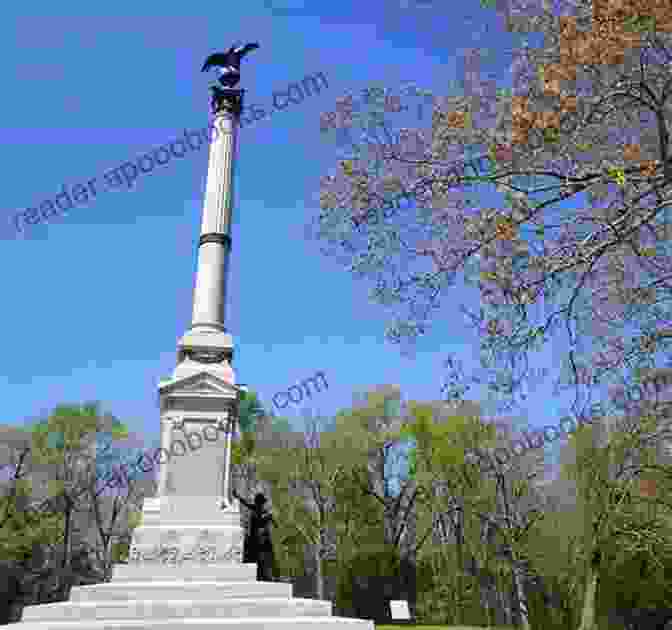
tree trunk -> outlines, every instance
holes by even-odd
[[[511,626],[515,625],[515,621],[513,613],[513,607],[511,604],[511,589],[509,588],[507,594],[500,575],[500,579],[496,581],[492,589],[492,599],[495,604],[493,608],[495,612],[493,625],[498,625]]]
[[[322,569],[322,544],[321,544],[316,547],[316,570],[315,574],[316,582],[316,593],[319,600],[325,600],[324,591],[324,577]]]
[[[70,563],[70,556],[72,533],[72,525],[73,513],[72,508],[66,497],[66,503],[64,531],[64,547],[63,551],[62,568],[68,567]]]
[[[463,550],[464,550],[463,521],[462,519],[463,513],[461,509],[457,511],[454,520],[454,525],[459,569],[457,572],[457,591],[460,604],[457,608],[456,613],[456,625],[463,625],[462,615],[463,603],[465,596],[465,589],[463,577],[463,573],[465,569],[464,555]]]
[[[579,630],[593,630],[595,626],[595,604],[598,581],[598,571],[589,563],[587,575],[584,600],[582,612],[581,622]]]
[[[516,593],[518,602],[517,603],[518,614],[520,618],[520,624],[523,630],[530,630],[528,607],[526,595],[524,589],[524,577],[522,568],[514,564],[512,573],[514,582],[515,593]]]
[[[104,549],[103,554],[104,558],[103,563],[104,572],[106,581],[111,580],[113,564],[112,559],[112,536],[108,534],[104,543]]]
[[[481,605],[486,612],[486,617],[488,626],[493,625],[492,611],[489,600],[489,594],[485,590],[481,589],[479,595],[481,601]]]

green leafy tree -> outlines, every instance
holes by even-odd
[[[251,390],[242,393],[239,405],[239,425],[241,433],[253,433],[256,427],[258,418],[262,416],[265,412],[256,392]]]
[[[90,449],[93,444],[100,421],[99,407],[97,403],[88,403],[83,405],[58,405],[46,421],[38,423],[33,430],[33,441],[31,454],[35,464],[50,468],[50,478],[47,484],[49,489],[51,508],[64,514],[65,525],[62,560],[62,569],[70,565],[74,517],[76,513],[88,510],[87,498],[85,489],[92,473]]]
[[[580,630],[592,630],[597,627],[597,599],[601,581],[615,560],[628,561],[634,557],[646,558],[650,566],[660,566],[659,558],[668,556],[672,543],[669,537],[672,509],[666,497],[669,493],[672,474],[671,465],[659,462],[656,445],[664,437],[669,437],[669,431],[659,417],[645,416],[634,419],[612,419],[613,427],[606,432],[599,433],[597,427],[585,426],[570,437],[570,444],[575,453],[574,460],[563,467],[564,474],[576,484],[577,503],[582,525],[578,554],[583,564],[581,573],[585,576]]]
[[[126,533],[126,514],[129,509],[137,508],[149,490],[147,482],[134,464],[141,445],[138,439],[130,436],[127,426],[111,414],[102,414],[99,403],[88,403],[81,405],[61,405],[55,408],[48,418],[37,423],[32,429],[33,439],[32,449],[34,462],[53,470],[48,483],[51,495],[47,501],[49,508],[57,513],[63,511],[65,522],[62,561],[62,569],[69,567],[72,554],[72,536],[75,514],[82,514],[86,520],[85,527],[96,528],[100,543],[93,546],[105,579],[110,579],[113,561],[113,540]]]
[[[336,431],[352,445],[354,462],[366,461],[366,466],[358,464],[351,468],[354,482],[359,485],[361,493],[373,497],[383,510],[381,549],[390,546],[401,550],[402,544],[411,542],[408,537],[409,521],[412,517],[417,494],[414,483],[403,474],[404,455],[400,448],[405,442],[406,436],[401,435],[402,416],[398,390],[384,388],[380,391],[366,392],[364,403],[339,412],[336,417]],[[417,551],[415,544],[405,551]]]
[[[238,425],[240,430],[238,439],[232,441],[232,464],[240,477],[245,480],[249,487],[253,478],[255,450],[261,428],[260,423],[267,415],[256,393],[252,389],[242,393],[239,405]]]
[[[238,426],[240,427],[239,438],[232,442],[232,463],[241,477],[250,486],[254,478],[256,446],[259,441],[269,430],[274,435],[279,436],[283,433],[291,432],[291,423],[287,418],[276,416],[273,411],[267,412],[262,405],[256,392],[250,390],[243,393],[240,400]]]
[[[26,446],[12,451],[17,460],[13,463],[10,479],[6,482],[4,496],[0,497],[0,556],[3,560],[21,563],[30,559],[36,547],[45,546],[55,548],[62,539],[64,531],[64,520],[62,514],[45,514],[38,510],[32,495],[33,487],[28,477],[30,448]]]
[[[342,476],[342,463],[343,451],[328,433],[320,432],[320,422],[316,419],[305,427],[304,431],[284,434],[284,444],[264,449],[257,460],[259,476],[271,486],[274,509],[278,514],[277,520],[282,529],[278,532],[281,541],[300,541],[312,551],[316,571],[315,578],[318,599],[324,599],[324,562],[335,557],[337,543],[332,534],[337,529],[335,497],[335,488]]]
[[[2,447],[8,447],[10,460],[8,464],[10,477],[3,485],[0,500],[0,554],[3,575],[7,580],[7,599],[0,611],[0,615],[7,623],[20,617],[20,609],[26,603],[25,594],[31,592],[33,586],[53,576],[54,571],[49,566],[50,560],[55,557],[62,546],[65,527],[63,514],[44,511],[44,501],[36,499],[33,484],[30,477],[32,472],[31,445],[32,438],[29,430],[18,429],[9,436],[5,433]]]
[[[672,532],[667,528],[663,535],[656,538],[653,542],[654,555],[645,551],[617,550],[610,557],[601,580],[598,601],[598,612],[600,617],[609,621],[612,626],[623,624],[629,628],[664,627],[672,617],[672,581],[670,577],[672,566],[669,542],[672,538]]]
[[[547,502],[545,511],[546,517],[537,524],[533,537],[530,537],[527,548],[528,556],[536,574],[538,583],[543,587],[530,598],[530,618],[534,621],[543,619],[545,628],[561,630],[578,627],[581,615],[581,597],[584,589],[583,568],[578,552],[583,532],[580,512],[576,508],[576,501],[572,494],[564,489],[564,480],[558,479],[550,486],[552,495]]]
[[[415,445],[411,451],[412,465],[408,473],[420,490],[418,525],[419,530],[435,533],[440,545],[430,544],[423,548],[422,564],[433,558],[434,568],[442,571],[436,587],[440,592],[426,593],[424,615],[455,615],[450,619],[443,617],[442,622],[465,624],[469,606],[470,580],[465,577],[468,560],[475,554],[482,563],[487,555],[476,534],[481,526],[469,506],[487,509],[483,506],[484,480],[477,461],[469,457],[470,449],[483,448],[487,441],[493,439],[492,427],[484,427],[478,418],[455,415],[430,403],[410,402],[408,418],[402,429],[402,434],[414,438]],[[438,609],[430,609],[437,599],[444,600]],[[447,537],[452,532],[455,545],[447,545]],[[443,572],[450,566],[457,568],[449,574]]]
[[[366,540],[358,546],[358,552],[367,554],[360,559],[368,564],[377,553],[381,554],[381,563],[374,562],[372,566],[385,566],[391,554],[396,554],[395,566],[400,568],[401,573],[368,575],[366,581],[373,589],[375,584],[393,583],[407,593],[411,609],[415,604],[415,568],[417,552],[427,540],[428,532],[419,532],[416,523],[416,505],[419,497],[415,482],[404,473],[407,463],[405,452],[408,446],[406,437],[399,432],[406,412],[401,402],[399,387],[385,386],[363,394],[353,407],[337,413],[334,430],[349,447],[351,463],[344,463],[348,468],[350,503],[373,505],[374,509],[369,509],[369,524],[362,528],[366,533]]]
[[[410,471],[421,490],[419,528],[434,527],[433,543],[424,548],[424,560],[435,562],[436,574],[440,576],[440,583],[429,587],[437,589],[425,602],[445,605],[426,613],[444,615],[442,623],[493,624],[492,614],[501,609],[507,617],[506,624],[516,623],[526,627],[532,626],[526,585],[538,577],[531,562],[530,545],[545,514],[544,499],[534,488],[534,482],[540,471],[541,454],[533,452],[500,464],[495,460],[486,468],[488,450],[511,443],[511,426],[505,423],[487,423],[476,413],[469,414],[457,407],[415,402],[409,404],[409,415],[402,432],[415,438],[414,465]],[[489,616],[483,619],[482,610]]]

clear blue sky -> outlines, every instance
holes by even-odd
[[[241,130],[235,204],[227,322],[236,344],[234,367],[239,381],[257,390],[268,408],[273,394],[321,370],[325,372],[330,388],[313,401],[315,410],[328,415],[351,404],[353,393],[386,383],[400,384],[405,399],[439,399],[447,351],[457,351],[468,369],[478,366],[478,343],[456,306],[463,302],[478,310],[478,293],[456,288],[437,313],[434,326],[411,360],[383,338],[392,313],[368,301],[368,283],[354,279],[342,266],[320,254],[319,243],[304,239],[304,228],[319,211],[314,198],[320,179],[340,156],[335,143],[319,133],[319,114],[334,108],[336,98],[379,80],[392,88],[411,80],[443,96],[457,79],[462,49],[488,46],[494,53],[485,65],[501,87],[511,86],[508,51],[521,39],[505,31],[501,19],[474,0],[434,2],[407,0],[316,2],[250,0],[240,3],[191,2],[186,4],[161,3],[145,14],[144,5],[121,0],[110,7],[74,1],[28,15],[6,8],[0,43],[3,83],[1,152],[4,176],[0,261],[3,270],[5,303],[1,313],[4,367],[0,381],[5,424],[21,424],[61,403],[96,399],[152,443],[159,435],[157,382],[174,370],[177,340],[190,324],[196,255],[207,167],[207,151],[201,150],[140,177],[133,190],[103,191],[92,202],[18,237],[11,225],[15,213],[57,196],[63,184],[82,183],[181,135],[184,129],[200,129],[209,123],[208,83],[215,77],[198,72],[206,56],[238,40],[262,43],[242,64],[247,101],[270,109],[272,94],[312,73],[323,72],[330,85],[322,93]],[[553,396],[550,381],[532,391],[520,415],[534,426],[556,424],[570,400]],[[561,357],[549,347],[534,366],[556,372]],[[414,121],[390,119],[394,129]],[[289,406],[286,415],[299,418],[298,408]]]

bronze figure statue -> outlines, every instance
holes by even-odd
[[[257,493],[253,504],[246,501],[233,489],[233,496],[243,505],[252,511],[250,526],[245,538],[243,562],[257,563],[257,581],[273,581],[274,563],[274,555],[270,523],[276,524],[271,513],[265,508],[266,498],[262,493]]]

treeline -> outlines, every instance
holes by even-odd
[[[127,487],[119,487],[112,493],[104,486],[113,465],[124,465],[138,447],[140,441],[130,439],[122,423],[110,414],[101,413],[99,403],[87,403],[80,405],[63,405],[56,407],[48,417],[22,427],[4,426],[0,442],[3,476],[0,500],[0,593],[0,622],[19,621],[23,605],[67,600],[72,585],[96,583],[110,578],[113,563],[121,559],[123,548],[129,545],[131,528],[137,524],[142,499],[153,492],[153,480],[134,476]]]
[[[513,440],[515,420],[492,422],[482,417],[478,405],[411,402],[389,413],[397,392],[390,390],[369,393],[364,403],[344,411],[320,428],[315,420],[303,433],[273,447],[261,447],[251,440],[236,454],[269,492],[281,527],[276,535],[283,574],[301,575],[309,565],[315,582],[315,596],[324,597],[327,583],[338,614],[389,621],[389,599],[407,599],[417,622],[453,625],[634,630],[661,628],[672,618],[672,524],[669,497],[672,468],[663,448],[671,439],[668,420],[654,403],[643,407],[640,415],[621,418],[600,415],[576,429],[562,444],[558,476],[549,481],[549,462],[543,449],[531,450],[500,465],[495,458],[485,472],[471,452],[490,453]],[[312,562],[301,550],[305,547],[312,555]]]
[[[399,402],[400,391],[389,387],[373,392],[332,419],[307,418],[303,431],[291,431],[288,420],[265,413],[252,391],[241,406],[241,437],[234,442],[233,481],[241,494],[266,491],[279,526],[274,531],[277,574],[301,585],[311,581],[310,596],[333,600],[337,614],[389,621],[389,599],[407,599],[413,615],[418,622],[457,625],[514,625],[526,628],[656,628],[671,618],[672,534],[668,501],[671,467],[660,457],[661,419],[654,415],[613,422],[609,432],[604,431],[604,420],[580,427],[563,447],[561,476],[551,483],[540,482],[545,466],[543,449],[484,471],[469,455],[475,448],[487,453],[512,438],[512,423],[493,424],[482,417],[476,405],[451,407],[439,402]],[[0,503],[0,542],[5,598],[2,622],[19,621],[22,605],[66,600],[73,585],[110,580],[113,563],[126,561],[132,530],[137,524],[143,498],[155,492],[154,480],[130,475],[128,485],[101,490],[108,469],[138,456],[141,443],[130,438],[122,423],[93,405],[59,407],[47,418],[4,440],[11,459]],[[49,471],[49,482],[37,488],[40,472]],[[95,442],[98,457],[85,459]]]

